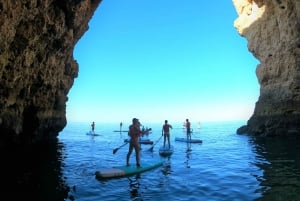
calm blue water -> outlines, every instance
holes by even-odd
[[[174,128],[171,132],[171,142],[174,147],[174,154],[168,158],[159,157],[158,149],[163,143],[162,138],[154,147],[153,152],[149,151],[150,145],[142,145],[142,161],[152,162],[163,159],[166,163],[161,167],[132,177],[100,181],[95,178],[95,172],[101,168],[124,165],[128,146],[121,147],[117,153],[113,155],[113,149],[120,147],[127,137],[127,133],[112,132],[119,129],[119,124],[101,124],[96,122],[96,131],[100,136],[93,137],[86,135],[90,128],[90,123],[69,123],[55,142],[25,150],[21,148],[5,150],[1,150],[1,177],[2,181],[1,198],[13,200],[47,200],[51,201],[62,200],[94,201],[99,200],[168,200],[245,201],[255,200],[260,201],[285,201],[300,200],[300,139],[268,138],[261,138],[235,134],[236,129],[246,122],[202,123],[200,130],[195,127],[192,137],[203,140],[202,144],[188,144],[181,142],[175,142],[175,137],[184,137],[185,133],[181,123],[175,124],[171,122]],[[145,126],[152,128],[152,132],[148,137],[155,142],[160,138],[162,124],[149,124]],[[131,157],[131,164],[135,163],[134,152]],[[122,128],[127,130],[128,125],[124,124]]]
[[[90,128],[89,123],[83,124],[70,124],[59,134],[59,142],[63,144],[62,163],[62,176],[69,187],[68,198],[82,201],[95,200],[214,200],[244,200],[300,200],[300,143],[294,140],[256,138],[242,135],[236,135],[235,130],[245,122],[225,122],[221,123],[202,123],[200,130],[195,127],[192,137],[203,140],[202,144],[190,144],[174,141],[175,137],[181,137],[186,136],[181,124],[173,124],[174,128],[171,132],[171,142],[174,147],[174,154],[168,158],[161,158],[158,153],[159,147],[164,143],[162,138],[154,147],[153,153],[149,151],[150,145],[142,145],[141,160],[149,162],[156,161],[161,159],[165,160],[164,166],[158,168],[140,175],[127,178],[114,179],[105,181],[96,180],[94,174],[99,168],[124,165],[128,146],[121,147],[115,155],[112,150],[121,146],[127,137],[127,133],[112,132],[119,129],[119,125],[96,124],[96,131],[100,136],[92,137],[86,135]],[[153,128],[148,137],[155,142],[161,137],[161,124],[150,124],[146,126]],[[134,152],[131,157],[131,163],[135,163]],[[124,124],[122,128],[128,130],[128,125]]]

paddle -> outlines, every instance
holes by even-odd
[[[113,151],[113,155],[114,154],[121,148],[129,143],[129,142],[130,141],[126,142],[122,145],[117,148],[116,147]]]
[[[158,143],[163,136],[163,134],[148,150],[149,151],[153,151],[154,146]]]

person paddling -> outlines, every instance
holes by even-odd
[[[129,149],[126,158],[126,164],[127,166],[131,165],[129,163],[130,156],[134,148],[135,151],[136,159],[136,165],[139,169],[140,167],[140,148],[139,139],[141,135],[143,135],[151,130],[151,128],[148,129],[143,131],[140,128],[141,125],[138,119],[137,118],[133,118],[132,121],[132,125],[129,126],[129,130],[128,135],[130,136]]]
[[[166,137],[168,141],[168,146],[170,150],[170,127],[172,130],[172,127],[169,123],[168,125],[168,120],[165,120],[165,122],[162,128],[162,134],[164,137],[164,148],[166,143]]]
[[[187,120],[186,118],[186,128],[187,140],[191,140],[191,126],[190,128],[191,125],[188,118]]]
[[[94,132],[95,128],[95,122],[92,122],[91,127],[92,133],[95,133],[95,130]]]

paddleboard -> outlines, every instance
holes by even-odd
[[[112,132],[127,132],[128,134],[128,130],[115,130]]]
[[[153,141],[152,141],[148,139],[140,139],[139,142],[141,144],[153,144]],[[124,142],[128,142],[131,140],[129,139],[125,139]]]
[[[202,143],[202,140],[198,139],[189,139],[183,138],[175,137],[175,141],[178,141],[192,143]]]
[[[95,172],[95,177],[98,179],[108,179],[124,177],[133,175],[145,172],[153,169],[163,165],[163,162],[161,161],[157,162],[151,163],[141,163],[141,167],[137,168],[135,164],[134,165],[126,166],[127,165],[122,166],[118,166],[110,168],[104,168],[99,170]]]
[[[171,144],[170,149],[168,145],[165,146],[161,146],[159,149],[159,154],[162,156],[169,156],[173,154],[174,148]]]
[[[90,131],[91,132],[87,132],[86,135],[96,136],[100,136],[100,134],[97,134]]]

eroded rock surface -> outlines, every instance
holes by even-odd
[[[0,76],[1,80],[0,85],[0,146],[9,142],[16,143],[30,143],[45,139],[50,139],[57,136],[58,132],[62,130],[66,124],[65,111],[66,107],[67,95],[78,73],[78,65],[73,57],[73,50],[76,43],[88,28],[88,23],[101,0],[24,0],[20,1],[0,0]]]
[[[76,43],[88,28],[88,23],[101,0],[22,0],[18,1],[0,0],[0,7],[0,97],[0,146],[9,142],[20,143],[35,142],[41,140],[55,138],[66,124],[65,114],[67,95],[78,72],[78,65],[73,57],[73,50]],[[259,100],[257,101],[254,113],[246,125],[238,129],[237,133],[249,133],[259,135],[274,135],[299,134],[300,112],[300,29],[300,0],[233,0],[235,6],[239,16],[235,23],[238,32],[248,40],[248,48],[260,62],[257,68],[257,76],[261,87]]]
[[[300,136],[300,0],[232,0],[239,16],[235,22],[235,27],[241,35],[247,38],[248,42],[248,48],[260,62],[257,68],[256,72],[260,86],[260,95],[256,105],[254,113],[248,121],[246,125],[237,130],[238,133],[245,133],[268,136],[272,135],[286,135],[295,134]]]

